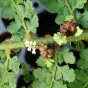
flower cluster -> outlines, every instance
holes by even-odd
[[[75,18],[74,17],[73,15],[68,15],[67,17],[66,15],[65,21],[71,21]]]
[[[54,46],[51,44],[47,44],[49,45],[41,43],[39,47],[41,57],[42,56],[48,58],[52,58],[54,53]]]
[[[75,34],[73,35],[76,37],[80,36],[83,32],[82,28],[81,30],[79,26],[76,27],[77,30]]]
[[[48,68],[52,66],[52,65],[55,61],[52,59],[44,59],[45,63],[46,64]]]
[[[25,43],[26,48],[27,46],[27,50],[32,52],[32,54],[36,54],[37,44],[36,46],[36,41],[28,41],[26,38]]]
[[[59,31],[57,34],[55,33],[53,38],[56,42],[56,43],[60,45],[65,44],[67,43],[66,36],[63,36]]]

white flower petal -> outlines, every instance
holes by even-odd
[[[29,47],[27,49],[28,51],[32,51],[30,50],[33,48]]]
[[[36,49],[34,48],[32,48],[32,54],[36,55],[34,54],[36,54]]]

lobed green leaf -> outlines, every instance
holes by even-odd
[[[16,74],[17,74],[19,70],[19,66],[20,64],[17,57],[16,56],[12,58],[9,65],[9,69],[10,69]]]

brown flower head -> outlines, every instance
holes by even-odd
[[[42,45],[41,43],[39,47],[40,53],[43,57],[45,57],[52,58],[54,53],[54,46],[52,44],[48,44],[48,45],[42,43]]]
[[[77,26],[76,22],[70,21],[66,22],[64,24],[60,25],[60,30],[61,34],[66,35],[64,36],[68,36],[74,34],[76,31],[76,26]]]

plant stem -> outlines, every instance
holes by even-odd
[[[85,40],[88,39],[88,32],[85,32],[83,33],[79,36],[78,37],[72,36],[67,37],[67,42],[76,42],[81,40]]]
[[[55,79],[54,80],[56,73],[57,67],[57,63],[55,63],[55,67],[53,72],[52,73],[52,80],[49,88],[52,88],[53,84]]]
[[[25,48],[25,46],[24,42],[18,42],[14,43],[4,44],[5,43],[0,44],[0,50],[6,50],[6,48],[11,49],[12,51],[12,49]],[[88,39],[88,32],[85,32],[83,33],[79,36],[78,37],[72,36],[67,37],[67,41],[68,43],[72,42],[76,42],[81,40],[85,40]],[[32,41],[36,41],[36,42],[38,46],[40,43],[55,43],[55,41],[54,41],[52,36],[45,36],[47,37],[40,38],[36,38],[29,40]],[[8,47],[7,48],[7,46],[8,46]]]
[[[12,50],[13,49],[21,48],[25,47],[23,42],[18,42],[20,43],[16,43],[4,44],[0,44],[0,50],[6,50],[7,46],[8,48],[8,49]]]
[[[0,44],[0,50],[4,50],[8,49],[12,50],[13,49],[24,48],[25,46],[24,42],[15,42],[17,43],[13,43],[3,44],[5,43]],[[54,41],[52,37],[53,36],[48,36],[44,38],[42,38],[36,39],[38,38],[29,40],[32,41],[36,41],[38,46],[41,42],[44,43],[53,43]],[[7,48],[7,46],[8,46],[8,47]]]
[[[58,54],[56,49],[55,56],[56,54],[55,63],[55,67],[53,72],[52,73],[52,80],[49,88],[52,88],[54,83],[56,74],[57,68],[57,64]]]

